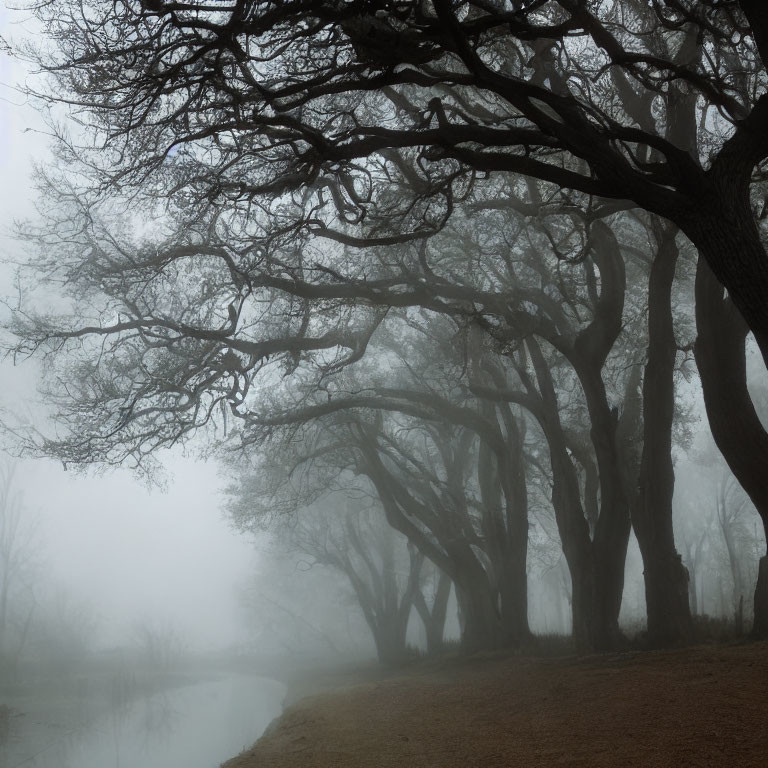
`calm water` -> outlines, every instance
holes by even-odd
[[[280,714],[285,688],[278,682],[262,678],[240,677],[206,682],[134,698],[125,704],[117,702],[82,726],[68,729],[49,724],[25,722],[25,718],[18,718],[8,739],[0,747],[0,768],[215,768],[253,743],[273,718]]]

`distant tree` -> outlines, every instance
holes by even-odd
[[[35,590],[40,553],[36,522],[24,505],[23,499],[14,482],[15,468],[13,464],[6,463],[0,466],[0,671],[6,676],[12,675],[30,638],[30,628],[37,606]]]
[[[163,623],[146,618],[135,622],[132,629],[133,641],[141,657],[142,661],[150,672],[156,674],[166,674],[182,661],[186,651],[184,638],[173,625],[168,623]]]
[[[331,569],[342,577],[371,633],[379,660],[385,666],[399,666],[407,657],[407,628],[419,594],[419,608],[426,611],[424,618],[429,621],[431,612],[422,592],[424,555],[407,545],[407,539],[389,526],[381,509],[366,487],[357,483],[338,458],[333,461],[330,475],[310,466],[314,452],[310,449],[291,450],[273,445],[272,455],[233,468],[235,480],[228,489],[230,518],[238,529],[255,533],[267,531],[290,559],[300,558],[300,571],[315,573],[321,569]],[[288,617],[294,612],[277,593],[270,600]],[[317,629],[318,640],[324,638],[336,650],[328,631]],[[303,469],[300,488],[293,480],[297,469]],[[317,453],[327,458],[333,451],[326,449]],[[309,627],[314,626],[305,618],[301,621]],[[333,595],[323,595],[320,600],[327,600]],[[443,624],[439,629],[441,643]]]
[[[689,600],[692,616],[696,616],[703,612],[702,602],[699,598],[699,585],[704,567],[706,552],[711,534],[711,518],[703,521],[699,519],[692,519],[688,509],[681,537],[681,542],[684,561],[689,577]]]
[[[41,599],[38,615],[31,633],[29,653],[33,660],[36,669],[57,676],[72,675],[87,658],[95,643],[100,622],[99,614],[93,604],[74,595],[60,585],[46,585],[46,592]]]
[[[257,654],[286,654],[309,657],[358,657],[370,653],[369,635],[354,596],[350,591],[343,574],[317,564],[310,558],[289,547],[276,536],[271,536],[258,547],[252,574],[241,584],[238,597],[250,648]]]
[[[396,666],[407,659],[407,631],[416,596],[421,587],[421,571],[425,556],[412,549],[406,549],[406,540],[389,527],[380,510],[354,508],[350,500],[336,499],[347,509],[303,510],[291,536],[302,551],[319,563],[336,569],[346,577],[373,637],[379,660],[383,665]],[[322,505],[334,504],[334,499],[330,498]]]
[[[715,502],[716,513],[715,517],[725,548],[732,586],[731,613],[735,620],[737,631],[741,632],[745,615],[745,599],[753,589],[757,574],[753,569],[756,564],[752,558],[755,541],[749,518],[752,511],[750,501],[736,481],[732,474],[728,472],[722,476],[718,484]]]

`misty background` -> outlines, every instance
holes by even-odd
[[[189,646],[196,649],[221,648],[242,643],[247,636],[237,589],[247,581],[258,555],[249,539],[233,532],[223,518],[221,492],[224,483],[215,464],[186,457],[179,450],[162,457],[168,480],[165,492],[149,488],[128,471],[81,475],[65,470],[60,462],[41,460],[8,460],[15,465],[14,490],[21,495],[25,518],[34,527],[40,586],[51,592],[61,592],[92,615],[95,622],[94,646],[107,648],[124,644],[139,623],[148,622],[171,627],[184,635]],[[0,247],[5,257],[0,268],[0,296],[13,295],[14,259],[24,248],[13,233],[14,222],[34,215],[34,195],[31,184],[32,166],[46,157],[49,140],[37,111],[25,103],[15,87],[27,76],[19,61],[2,52],[0,58]],[[17,367],[9,359],[0,364],[0,408],[14,412],[44,413],[44,407],[38,402],[35,363]],[[24,34],[24,22],[11,23],[9,10],[0,7],[0,35],[16,37]]]

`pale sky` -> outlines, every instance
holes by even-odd
[[[26,461],[18,468],[17,479],[29,513],[38,517],[44,564],[41,580],[61,586],[76,600],[90,603],[100,618],[100,643],[110,645],[123,643],[135,622],[147,621],[173,626],[190,636],[192,644],[203,647],[226,645],[238,641],[242,626],[236,600],[237,585],[246,579],[255,562],[254,548],[246,538],[231,531],[221,512],[220,481],[213,466],[172,454],[166,461],[171,477],[167,493],[149,491],[126,470],[84,477],[65,471],[60,464],[48,461]],[[29,176],[32,162],[45,156],[46,139],[34,130],[42,128],[38,116],[11,87],[24,75],[20,65],[0,53],[0,259],[12,258],[21,246],[10,236],[13,220],[33,215],[33,196]],[[35,366],[16,368],[5,362],[0,363],[0,407],[14,411],[34,406]],[[0,264],[0,296],[12,291],[12,269]],[[0,34],[15,36],[20,33],[9,22],[9,11],[0,7]]]

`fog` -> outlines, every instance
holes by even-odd
[[[153,489],[126,470],[84,475],[65,470],[62,464],[44,460],[8,461],[15,467],[14,490],[23,496],[24,514],[37,529],[39,567],[51,587],[53,583],[76,602],[87,605],[96,618],[98,648],[130,644],[133,629],[144,621],[169,626],[182,633],[188,646],[196,649],[223,648],[244,642],[244,627],[237,597],[237,586],[246,580],[257,556],[251,541],[233,532],[223,517],[221,497],[222,480],[215,464],[184,456],[178,451],[166,453],[162,459],[167,479],[166,490]],[[0,174],[0,245],[4,254],[0,295],[13,296],[13,254],[21,254],[22,246],[12,232],[14,222],[34,214],[34,195],[31,184],[33,165],[48,154],[43,122],[13,86],[24,78],[22,66],[5,55],[0,56]],[[0,368],[3,410],[33,414],[44,410],[37,396],[35,366],[15,367],[7,358]],[[9,10],[0,9],[0,35],[19,32],[9,25]]]
[[[230,530],[220,513],[220,482],[214,466],[171,456],[165,461],[172,475],[165,493],[143,488],[131,474],[118,472],[106,477],[77,477],[50,463],[27,463],[15,478],[24,492],[24,500],[32,516],[39,522],[42,554],[46,572],[55,578],[57,585],[94,608],[97,620],[99,646],[121,646],[131,636],[132,626],[144,622],[167,624],[183,634],[190,646],[197,649],[228,647],[242,641],[243,630],[234,588],[247,577],[255,558],[253,544]]]
[[[752,697],[746,665],[768,674],[768,492],[768,282],[765,278],[768,184],[763,118],[767,37],[715,5],[700,17],[680,4],[591,4],[594,18],[571,3],[436,3],[311,4],[318,19],[294,4],[63,1],[0,12],[0,419],[0,768],[88,766],[195,768],[217,765],[266,736],[237,768],[252,768],[266,757],[360,755],[375,761],[382,726],[370,710],[395,734],[375,765],[463,765],[477,754],[489,765],[519,749],[519,764],[634,765],[636,756],[609,762],[616,744],[658,704],[665,742],[655,752],[674,764],[681,730],[670,713],[688,709],[698,683],[719,686],[711,702],[726,739],[739,719],[732,688]],[[581,721],[613,717],[606,742],[594,743]],[[466,735],[481,710],[487,738]],[[536,741],[553,716],[551,746]],[[749,159],[734,177],[735,146]],[[616,54],[646,49],[635,64]],[[344,693],[315,700],[303,696],[337,689]]]
[[[145,669],[143,658],[149,636],[173,641],[171,667],[150,670],[160,680],[174,668],[196,681],[211,673],[191,672],[186,659],[218,658],[226,651],[233,658],[251,648],[252,631],[241,598],[260,556],[252,538],[234,532],[222,513],[222,476],[216,464],[173,450],[163,452],[161,473],[153,484],[127,470],[77,473],[57,461],[6,456],[1,461],[19,508],[28,566],[26,599],[35,605],[31,628],[32,639],[22,656],[21,677],[4,665],[0,686],[0,764],[6,768],[22,764],[59,768],[66,764],[105,766],[119,743],[123,765],[213,765],[249,744],[278,712],[283,691],[246,675],[236,688],[227,681],[159,701],[155,686],[135,681],[136,670]],[[2,53],[0,63],[0,246],[4,254],[0,274],[0,295],[14,295],[14,262],[24,249],[13,231],[15,222],[34,215],[33,164],[47,157],[48,139],[40,117],[14,87],[24,79],[24,66]],[[19,367],[6,357],[0,365],[1,409],[37,423],[48,412],[36,393],[40,370],[33,364]],[[60,636],[85,631],[74,656],[61,645],[41,674],[33,668],[48,663],[40,645],[43,623]],[[121,713],[122,727],[103,743],[98,718],[90,725],[98,709]],[[101,692],[130,674],[124,705]],[[210,698],[233,699],[221,712],[218,725],[211,720]],[[0,36],[8,33],[8,10],[0,8]],[[137,660],[114,665],[116,651]],[[211,727],[218,737],[195,738]],[[83,680],[90,680],[88,699],[83,698]],[[64,738],[52,737],[61,726],[68,728]],[[154,723],[152,734],[146,730],[144,723]]]

